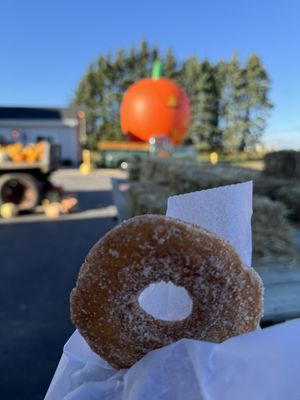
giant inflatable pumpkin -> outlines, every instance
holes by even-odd
[[[121,124],[121,128],[124,134],[128,135],[131,140],[140,140],[146,142],[153,136],[162,135],[168,136],[172,143],[175,145],[181,144],[187,132],[190,118],[190,111],[189,100],[183,89],[171,80],[160,76],[160,63],[155,63],[153,69],[152,77],[143,79],[138,81],[129,87],[125,93],[122,101],[120,113]]]

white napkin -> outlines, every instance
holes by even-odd
[[[252,245],[251,227],[252,207],[252,196],[253,186],[252,181],[237,184],[185,194],[170,197],[168,201],[167,216],[172,217],[203,226],[205,228],[230,241],[240,255],[244,263],[249,266],[251,265]]]
[[[65,345],[63,355],[48,391],[44,400],[194,400],[300,400],[300,319],[289,322],[230,339],[220,344],[184,339],[173,344],[149,353],[129,369],[117,371],[109,367],[104,360],[93,354],[77,330]]]

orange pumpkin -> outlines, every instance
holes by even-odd
[[[181,144],[188,130],[190,118],[190,110],[189,101],[187,96],[183,89],[170,79],[158,76],[153,73],[153,77],[143,79],[131,85],[124,95],[122,102],[120,111],[121,127],[122,131],[131,138],[147,142],[152,136],[163,135],[167,136],[175,146]]]

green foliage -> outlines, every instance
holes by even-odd
[[[200,124],[199,129],[201,141],[206,143],[210,151],[222,150],[223,147],[222,132],[219,128],[220,90],[217,80],[216,73],[216,69],[206,60],[201,64],[200,81],[200,90],[198,98],[199,104],[199,116]]]
[[[189,129],[189,136],[195,144],[201,140],[200,136],[201,130],[200,125],[201,127],[200,112],[200,105],[198,100],[201,93],[201,64],[197,57],[194,56],[184,61],[181,67],[181,71],[178,77],[178,82],[185,90],[189,98],[191,105],[191,123]]]
[[[190,99],[192,115],[187,141],[193,141],[202,149],[209,151],[234,152],[254,149],[261,137],[265,128],[269,110],[272,106],[269,100],[270,80],[257,55],[251,55],[243,67],[235,54],[229,62],[221,61],[213,65],[207,60],[201,62],[195,55],[179,63],[171,49],[164,54],[160,54],[158,48],[154,47],[150,48],[146,41],[142,41],[139,48],[132,47],[127,51],[121,47],[114,58],[110,55],[100,56],[96,62],[90,66],[78,85],[72,104],[83,108],[86,113],[86,123],[89,147],[94,148],[98,140],[105,139],[118,140],[122,137],[119,120],[119,112],[123,94],[131,84],[140,79],[151,76],[152,65],[154,60],[160,58],[163,65],[163,75],[174,80],[184,88]]]

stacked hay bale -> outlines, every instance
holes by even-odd
[[[294,221],[300,221],[300,151],[286,150],[267,154],[265,158],[265,168],[263,172],[255,182],[255,192],[281,202],[287,207],[289,218]]]
[[[129,181],[154,181],[158,183],[165,184],[171,187],[174,193],[180,193],[197,190],[210,188],[254,179],[258,176],[259,172],[254,170],[220,165],[212,166],[208,164],[202,164],[188,160],[184,160],[168,158],[153,158],[155,157],[142,160],[137,160],[129,167]]]
[[[149,158],[142,160],[138,160],[129,168],[129,178],[131,182],[128,193],[129,211],[130,216],[148,213],[165,214],[167,206],[167,200],[169,196],[184,193],[253,180],[258,193],[264,195],[263,189],[266,178],[261,176],[260,172],[253,170],[221,165],[213,166],[184,160],[170,159]],[[272,201],[265,197],[255,196],[254,200],[253,231],[253,252],[254,258],[265,258],[292,257],[292,240],[289,226],[286,219],[287,211],[283,204]],[[275,179],[272,187],[279,191],[282,183],[280,179]]]
[[[280,201],[286,206],[288,213],[289,218],[290,218],[295,221],[300,221],[300,184],[295,184],[291,183],[285,185],[278,189],[276,193],[276,198]]]
[[[253,245],[253,255],[254,259],[265,258],[276,258],[277,260],[280,258],[291,258],[293,255],[291,230],[286,218],[286,209],[282,203],[271,200],[265,197],[258,196],[254,196],[253,201],[252,233]]]
[[[300,179],[300,152],[292,150],[283,150],[275,152],[268,153],[265,157],[265,166],[264,173],[267,175],[289,179]]]
[[[150,182],[133,182],[129,185],[128,194],[128,212],[130,217],[149,213],[158,214],[165,214],[167,206],[167,198],[174,194],[169,187],[149,181]]]

